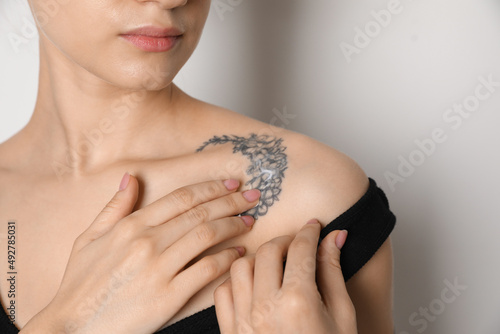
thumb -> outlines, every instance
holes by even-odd
[[[347,233],[346,229],[341,231],[335,231],[331,233],[322,241],[318,250],[318,264],[317,275],[318,287],[323,298],[325,305],[330,312],[343,309],[347,304],[352,305],[352,303],[348,294],[345,283],[340,264],[340,250],[344,244],[347,237]]]
[[[139,185],[137,179],[128,173],[125,173],[122,179],[118,190],[110,201],[106,205],[102,211],[98,215],[89,227],[79,236],[75,242],[75,247],[78,243],[78,248],[84,247],[84,246],[100,237],[110,230],[117,222],[131,213],[137,201]]]

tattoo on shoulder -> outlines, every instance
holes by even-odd
[[[271,206],[278,200],[282,189],[282,181],[284,177],[284,173],[287,168],[287,156],[285,153],[286,148],[283,144],[283,139],[265,135],[261,135],[251,134],[250,137],[243,137],[232,135],[215,136],[198,148],[196,152],[200,152],[210,145],[219,145],[229,143],[233,144],[233,153],[240,153],[249,159],[251,163],[246,172],[250,179],[246,184],[261,191],[261,197],[258,205],[254,208],[244,213],[253,216],[255,219],[266,214]]]

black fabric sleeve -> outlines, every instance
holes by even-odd
[[[358,271],[362,268],[375,253],[389,236],[395,226],[396,218],[390,210],[388,201],[382,189],[378,188],[376,182],[370,178],[369,188],[362,198],[349,209],[323,228],[320,235],[320,243],[331,231],[344,229],[348,231],[348,236],[345,244],[342,249],[340,262],[345,281],[347,281]]]

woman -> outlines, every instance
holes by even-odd
[[[342,262],[347,289],[356,310],[358,333],[392,333],[391,300],[392,260],[388,236],[394,225],[394,219],[374,182],[350,158],[313,140],[285,130],[272,127],[221,108],[201,102],[185,94],[171,82],[197,45],[210,7],[210,0],[86,0],[85,2],[65,1],[53,7],[43,0],[29,0],[40,34],[40,76],[37,103],[29,125],[0,146],[0,221],[16,220],[19,255],[17,259],[16,324],[21,328],[43,310],[42,315],[57,308],[48,305],[72,305],[63,298],[88,281],[75,278],[84,274],[94,276],[85,271],[70,270],[72,263],[85,263],[84,249],[93,249],[94,259],[104,263],[120,262],[116,249],[123,249],[123,254],[142,248],[134,226],[124,230],[112,226],[127,226],[140,216],[142,225],[155,220],[155,227],[166,225],[162,236],[178,235],[176,240],[163,241],[162,249],[178,256],[170,255],[169,259],[187,259],[175,253],[174,242],[192,248],[194,253],[211,248],[191,263],[203,264],[204,255],[212,254],[220,272],[227,268],[243,250],[253,255],[261,245],[283,235],[296,235],[304,223],[314,217],[328,229],[323,230],[323,237],[334,228],[350,230]],[[226,274],[207,284],[212,275],[200,274],[200,281],[188,281],[201,289],[190,299],[188,295],[177,296],[178,309],[174,314],[163,314],[164,322],[151,320],[151,312],[137,315],[141,330],[155,331],[214,305],[214,290],[229,276]],[[171,192],[182,187],[208,180],[239,179],[240,191],[229,194],[214,191],[213,183],[200,201],[206,182],[187,189],[187,193],[193,195],[186,203],[186,188],[181,193]],[[129,197],[123,208],[117,207],[116,201],[95,218],[112,195],[125,172],[121,188]],[[0,282],[0,293],[3,306],[9,302],[7,281]],[[207,239],[195,228],[211,222],[212,229],[203,228],[201,231],[217,231]],[[63,273],[78,273],[65,291]],[[114,255],[106,262],[96,255],[103,249]],[[224,284],[219,295],[226,297],[229,283]],[[213,308],[196,316],[213,317]],[[193,288],[179,278],[183,291]],[[136,296],[148,296],[144,288],[136,291]],[[155,214],[164,205],[172,211]],[[98,240],[119,240],[96,246]],[[236,192],[234,180],[226,190]],[[192,240],[210,240],[197,246]],[[243,189],[257,188],[259,191],[241,192]],[[109,272],[110,268],[100,268],[98,273]],[[182,225],[194,228],[180,232]],[[368,216],[373,220],[373,225],[365,223]],[[249,231],[241,226],[254,225]],[[233,216],[245,212],[242,219]],[[280,251],[288,246],[281,242]]]

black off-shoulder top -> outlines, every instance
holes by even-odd
[[[319,242],[332,231],[346,229],[349,235],[341,253],[341,265],[345,281],[349,280],[358,270],[362,268],[375,253],[389,236],[395,226],[396,218],[390,210],[388,201],[383,191],[379,188],[374,180],[369,178],[370,185],[367,191],[358,202],[322,229]],[[153,334],[211,334],[220,333],[214,306],[212,306],[177,322]],[[0,313],[0,334],[16,334],[20,331],[15,325],[11,323],[3,307]]]

